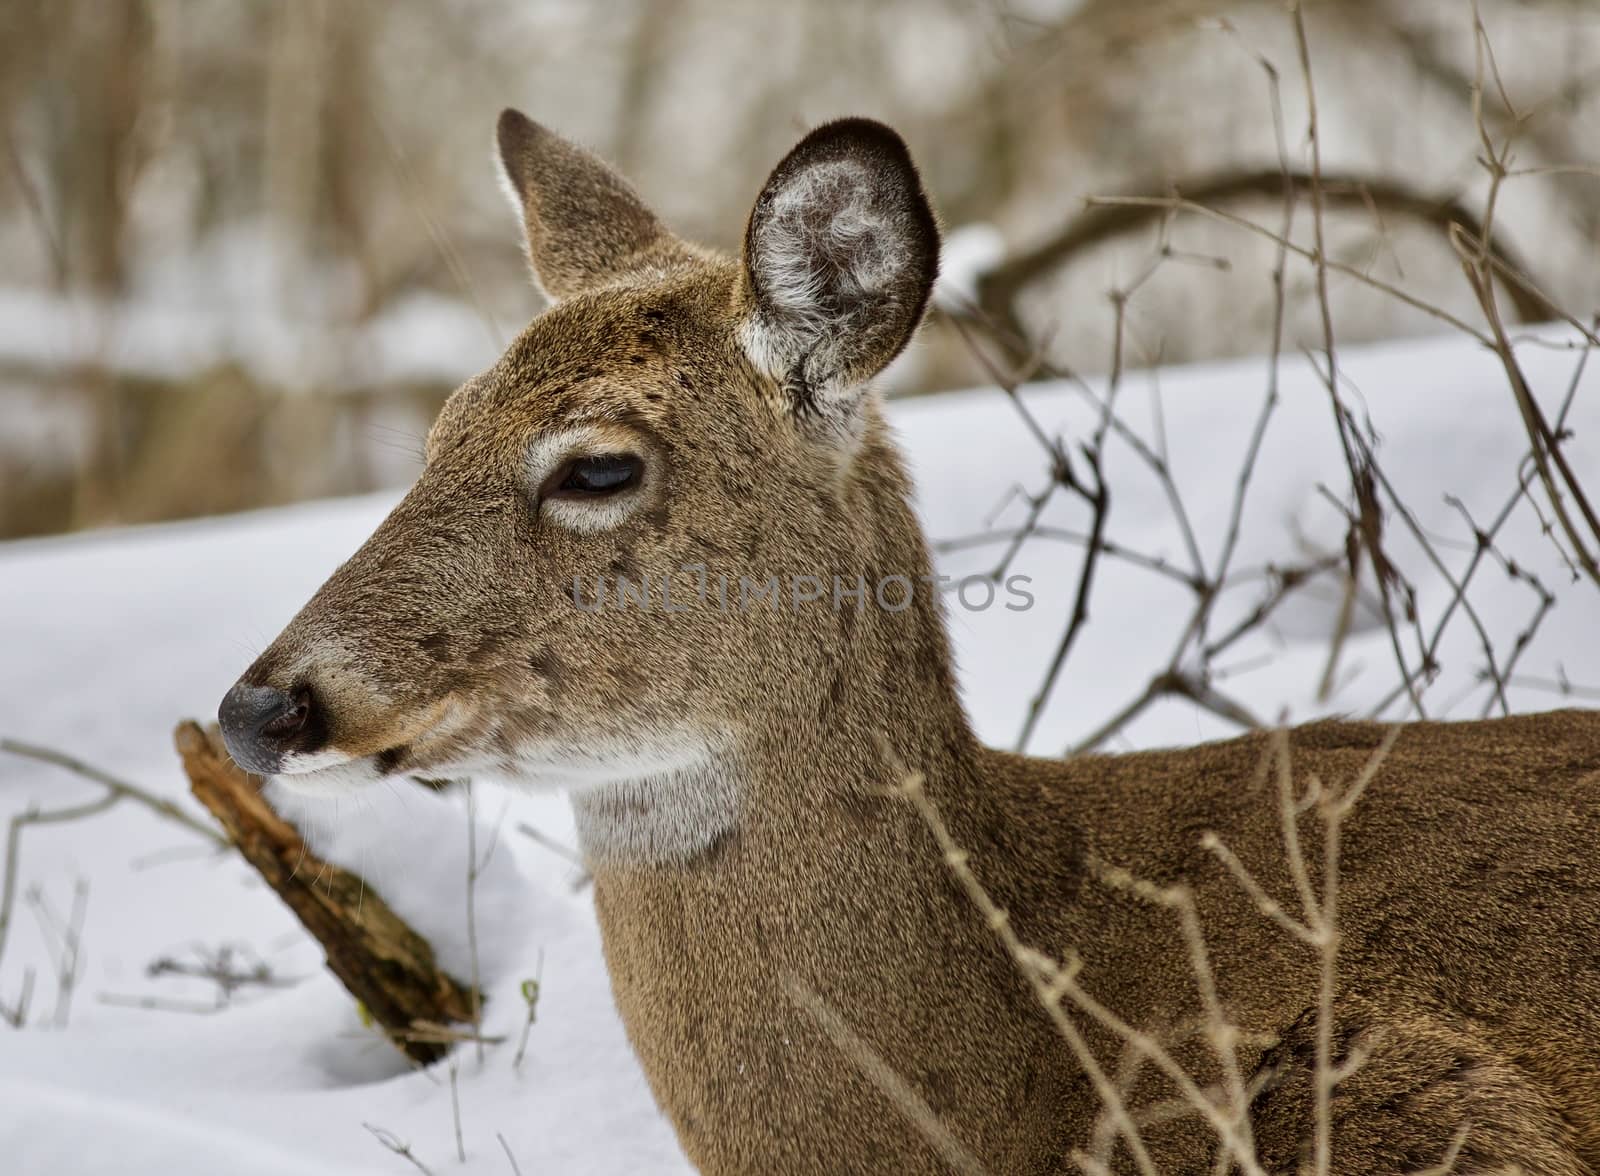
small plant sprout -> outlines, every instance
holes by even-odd
[[[520,1070],[523,1061],[530,1032],[537,1018],[537,1007],[541,989],[543,958],[543,951],[541,947],[537,960],[535,975],[522,981],[519,989],[527,1008],[527,1016],[522,1029],[517,1050],[513,1060],[513,1069]]]

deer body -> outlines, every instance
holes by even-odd
[[[637,1049],[690,1154],[706,1172],[949,1171],[942,1160],[819,1028],[794,1013],[781,980],[788,973],[828,1002],[993,1173],[1075,1171],[1068,1154],[1091,1141],[1102,1104],[990,930],[977,918],[902,801],[853,795],[847,771],[834,798],[756,827],[690,867],[670,870],[600,868],[596,894],[615,994]],[[1460,1171],[1487,1171],[1515,1161],[1525,1172],[1582,1173],[1600,1163],[1599,921],[1592,902],[1600,876],[1588,847],[1600,831],[1600,717],[1570,712],[1497,722],[1414,726],[1401,735],[1348,827],[1335,1058],[1366,1055],[1334,1103],[1338,1172],[1430,1171],[1470,1121]],[[1204,747],[1047,765],[972,747],[969,772],[943,775],[939,801],[975,868],[1029,944],[1077,948],[1083,957],[1082,985],[1130,1023],[1159,1032],[1199,1023],[1204,1015],[1177,920],[1091,878],[1091,855],[1158,882],[1189,880],[1233,1019],[1262,1043],[1238,1051],[1256,1095],[1251,1119],[1264,1170],[1296,1171],[1310,1147],[1317,955],[1273,926],[1198,842],[1202,829],[1220,834],[1285,906],[1293,905],[1275,797],[1261,779],[1266,736]],[[1291,747],[1297,772],[1348,782],[1362,771],[1386,734],[1377,724],[1326,722],[1298,730]],[[1209,1171],[1215,1139],[1193,1115],[1144,1134],[1160,1172]],[[1217,1078],[1210,1048],[1194,1034],[1172,1052],[1203,1082]],[[1114,1067],[1121,1043],[1087,1024],[1096,1052]],[[1171,1096],[1153,1076],[1135,1106]]]
[[[1103,1136],[1102,1093],[894,786],[908,764],[1021,941],[1053,957],[1081,956],[1081,987],[1131,1026],[1155,1035],[1202,1088],[1221,1077],[1190,949],[1173,914],[1108,881],[1113,871],[1191,889],[1249,1093],[1249,1131],[1263,1171],[1307,1164],[1315,1132],[1318,955],[1275,924],[1200,839],[1218,836],[1286,910],[1296,905],[1265,735],[1180,751],[1044,762],[982,748],[963,713],[905,470],[866,382],[904,345],[923,313],[937,263],[937,230],[903,145],[887,128],[857,120],[821,127],[779,165],[754,208],[738,263],[677,241],[601,162],[509,111],[499,146],[536,275],[557,304],[445,405],[417,486],[230,691],[220,716],[234,758],[306,789],[340,790],[399,773],[480,771],[572,791],[617,1004],[653,1089],[692,1160],[706,1173],[938,1172],[953,1159],[884,1087],[889,1073],[984,1172],[1078,1171],[1074,1153],[1100,1150],[1111,1170],[1213,1171],[1217,1138],[1196,1115],[1156,1115],[1139,1128],[1149,1159]],[[1398,736],[1345,828],[1333,1059],[1348,1068],[1331,1097],[1334,1171],[1422,1171],[1455,1155],[1456,1170],[1600,1171],[1600,715],[1570,712],[1480,724],[1414,725]],[[1294,732],[1289,752],[1296,784],[1355,781],[1385,738],[1377,726],[1323,722]],[[1142,1116],[1177,1089],[1095,1018],[1076,1018],[1084,1043]],[[842,599],[787,593],[793,576],[865,591]],[[780,584],[781,599],[743,600],[730,583]],[[912,588],[888,607],[870,589],[889,576]],[[614,593],[654,580],[652,605]],[[614,603],[585,601],[609,577]],[[1321,877],[1314,829],[1304,854]]]

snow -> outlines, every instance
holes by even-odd
[[[571,845],[571,818],[561,797],[514,795],[482,780],[475,787],[478,850],[495,847],[476,889],[479,962],[487,991],[486,1032],[508,1036],[479,1063],[470,1047],[456,1051],[465,1164],[457,1161],[448,1064],[415,1072],[370,1031],[292,918],[237,857],[206,854],[189,834],[127,803],[90,820],[27,830],[18,881],[64,912],[79,877],[88,881],[82,977],[65,1028],[54,1028],[50,943],[30,903],[20,902],[0,963],[0,1001],[14,1002],[28,967],[39,974],[28,1028],[0,1031],[0,1151],[7,1173],[393,1173],[411,1170],[363,1125],[394,1133],[435,1173],[509,1173],[500,1135],[525,1173],[668,1173],[688,1168],[653,1104],[612,1006],[591,904],[565,860],[515,830],[521,821]],[[392,493],[216,520],[0,545],[0,728],[12,736],[69,750],[167,796],[185,795],[169,736],[177,718],[208,715],[238,672],[383,516]],[[1510,494],[1526,440],[1495,358],[1458,339],[1347,350],[1341,357],[1350,399],[1373,417],[1384,465],[1456,575],[1472,555],[1471,529],[1443,499],[1453,493],[1484,523]],[[466,810],[462,800],[397,787],[329,803],[287,802],[321,853],[357,870],[434,943],[447,965],[465,974]],[[918,474],[920,511],[936,541],[1021,521],[1022,502],[994,510],[1014,483],[1036,492],[1045,483],[1042,453],[1002,394],[978,391],[894,404],[892,415]],[[1130,374],[1118,405],[1141,435],[1155,438],[1158,403],[1173,470],[1208,565],[1217,557],[1238,465],[1266,384],[1261,361]],[[1169,657],[1190,612],[1188,589],[1110,558],[1102,563],[1089,623],[1030,746],[1053,755],[1126,704]],[[1385,629],[1359,614],[1331,698],[1315,698],[1339,604],[1332,580],[1292,596],[1273,624],[1232,649],[1224,689],[1259,717],[1370,712],[1397,681]],[[1303,360],[1289,360],[1245,515],[1237,567],[1339,550],[1344,526],[1317,489],[1346,485],[1324,390]],[[950,609],[965,696],[982,735],[1009,746],[1059,635],[1081,557],[1079,547],[1035,538],[1012,566],[1038,600],[1028,611]],[[1518,710],[1562,705],[1562,696],[1536,684],[1591,670],[1600,594],[1572,578],[1530,505],[1518,505],[1496,544],[1559,596],[1523,654],[1509,698]],[[208,983],[144,973],[151,960],[227,943],[258,952],[290,987],[244,990],[226,1010],[205,1015],[108,1003],[104,997],[209,1001]],[[1106,460],[1117,541],[1183,564],[1184,547],[1159,483],[1116,441]],[[1457,613],[1440,647],[1441,672],[1423,694],[1429,714],[1475,715],[1490,698],[1472,628]],[[92,799],[99,791],[54,767],[0,755],[0,817]],[[1468,597],[1503,658],[1535,613],[1535,594],[1494,565],[1478,573]],[[1163,701],[1134,721],[1116,746],[1190,742],[1228,733],[1226,724],[1185,701]],[[1578,363],[1562,334],[1548,332],[1521,354],[1531,382],[1553,415]],[[1389,537],[1429,631],[1452,597],[1449,585],[1392,522]],[[1048,430],[1078,441],[1094,424],[1093,408],[1069,385],[1030,388],[1024,399]],[[1573,467],[1600,470],[1600,368],[1580,385],[1568,422]],[[522,1070],[511,1064],[526,1008],[517,989],[537,971],[543,983]],[[999,544],[950,554],[940,566],[954,576],[993,566]],[[1250,609],[1259,585],[1226,596],[1212,633]],[[1082,527],[1083,510],[1061,501],[1043,519],[1055,527]]]

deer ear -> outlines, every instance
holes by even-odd
[[[498,151],[504,188],[524,223],[526,250],[537,284],[555,302],[683,255],[684,249],[616,172],[595,156],[513,109],[502,110],[497,126]]]
[[[859,402],[861,385],[904,348],[924,313],[938,269],[939,230],[905,143],[892,129],[868,119],[845,119],[820,126],[801,141],[773,171],[750,216],[744,242],[744,296],[748,306],[741,339],[754,364],[784,385],[799,412],[846,413]]]

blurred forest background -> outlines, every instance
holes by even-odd
[[[852,0],[778,4],[714,0],[400,0],[0,0],[0,538],[211,513],[402,483],[415,474],[421,436],[447,391],[489,361],[538,308],[490,159],[499,108],[514,104],[613,160],[681,234],[732,250],[764,174],[808,126],[847,112],[889,120],[911,141],[950,233],[942,314],[887,382],[896,396],[978,384],[988,378],[955,330],[963,316],[1036,341],[1054,364],[1080,372],[1262,352],[1272,339],[1274,243],[1207,219],[1140,216],[1085,204],[1091,195],[1183,193],[1270,225],[1282,206],[1279,125],[1292,171],[1306,169],[1306,107],[1292,27],[1281,0]],[[1321,116],[1330,256],[1476,322],[1476,304],[1443,226],[1483,216],[1487,190],[1472,89],[1481,49],[1467,0],[1323,0],[1305,5]],[[1600,304],[1600,182],[1591,168],[1600,116],[1600,6],[1589,0],[1482,0],[1480,12],[1504,86],[1483,93],[1481,116],[1498,136],[1516,131],[1518,177],[1499,191],[1495,240],[1539,289],[1511,291],[1520,318],[1538,320],[1553,302],[1585,318]],[[1342,342],[1438,331],[1440,324],[1353,281],[1337,281],[1332,294]],[[1308,275],[1289,288],[1287,346],[1319,346],[1317,301]],[[1281,125],[1263,58],[1283,76]],[[1309,246],[1311,217],[1301,210],[1292,236]]]

